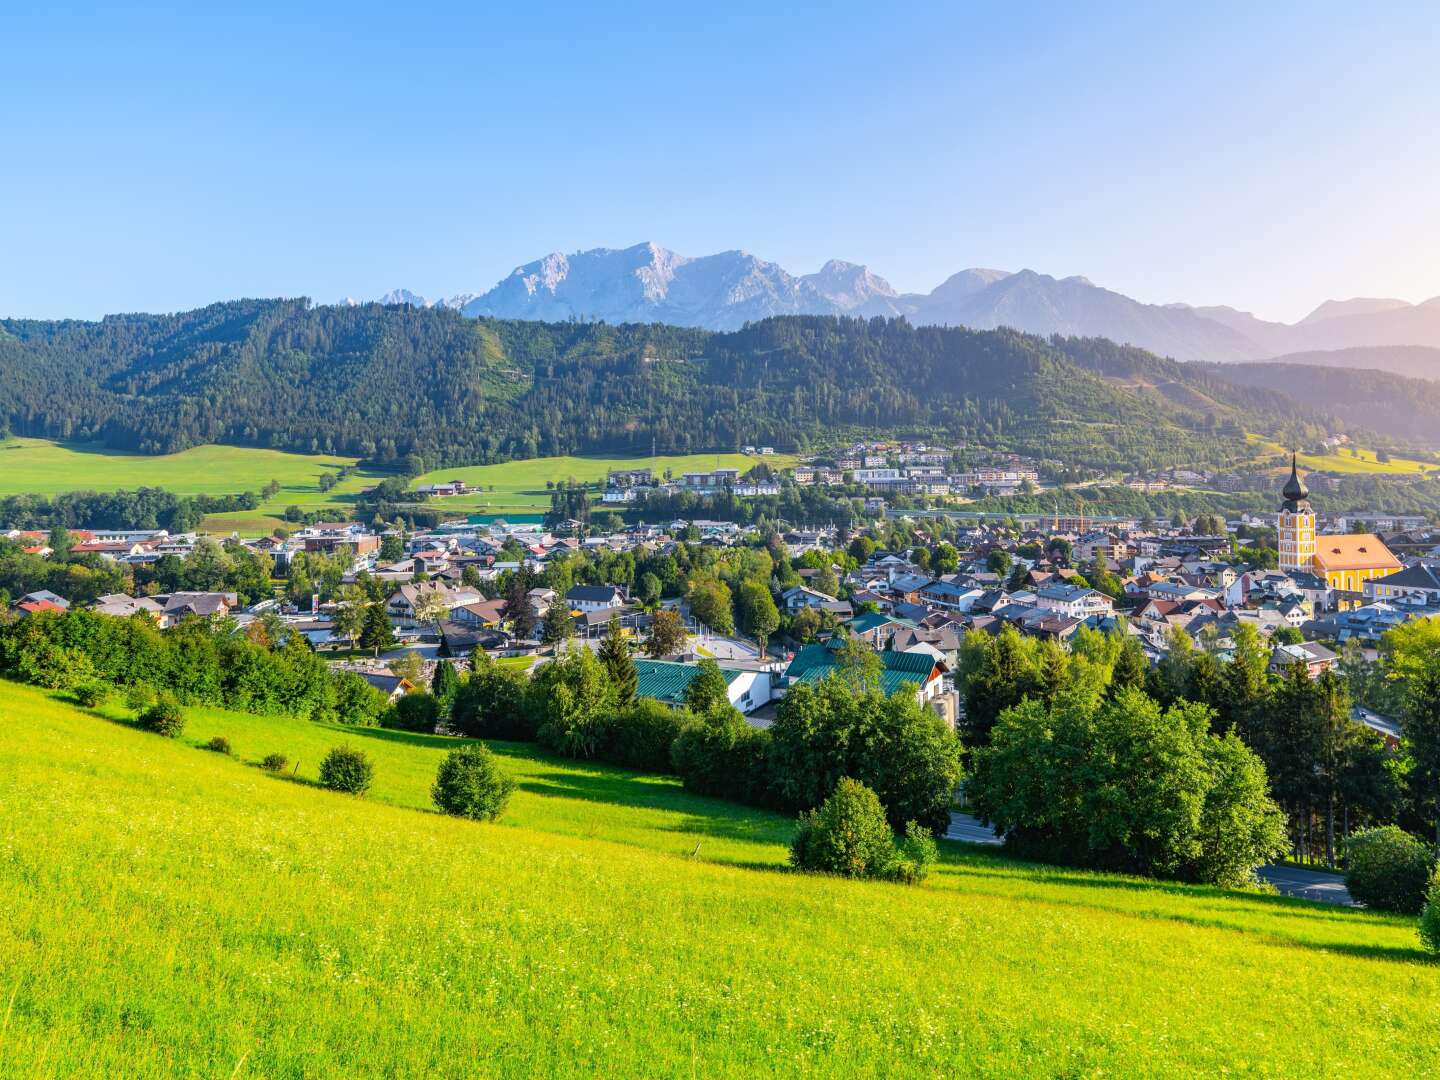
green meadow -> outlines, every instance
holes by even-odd
[[[794,455],[777,454],[761,457],[730,453],[614,458],[563,456],[521,460],[497,464],[435,470],[414,481],[415,486],[431,485],[457,479],[480,490],[475,493],[436,500],[441,505],[454,510],[480,513],[535,512],[549,508],[550,494],[547,483],[604,481],[609,472],[648,469],[662,479],[667,470],[677,479],[682,473],[734,468],[746,472],[763,462],[777,469],[793,466],[797,459]]]
[[[426,791],[440,756],[455,740],[193,709],[183,738],[172,742],[134,729],[117,706],[89,712],[30,688],[0,682],[0,1075],[127,1076],[995,1076],[1428,1076],[1440,1068],[1440,968],[1423,959],[1411,921],[1283,899],[1028,866],[985,850],[945,842],[938,871],[920,888],[802,876],[783,869],[788,820],[685,794],[672,780],[553,760],[527,746],[494,744],[519,787],[504,820],[489,826],[430,813]],[[375,760],[376,786],[361,800],[313,787],[319,755],[338,741],[362,746]],[[299,766],[285,777],[264,773],[252,762],[277,751]],[[234,758],[198,749],[214,733],[231,739]]]
[[[219,445],[198,446],[172,455],[150,456],[31,438],[0,440],[0,496],[28,493],[51,495],[72,491],[109,491],[147,486],[164,488],[181,495],[258,492],[273,479],[281,485],[281,491],[255,510],[207,515],[203,527],[212,532],[260,535],[288,525],[281,516],[289,506],[343,513],[359,491],[377,483],[386,473],[360,468],[325,493],[319,485],[321,475],[355,463],[355,458]],[[762,460],[776,468],[794,465],[795,457],[779,454],[762,458],[733,454],[696,454],[631,458],[553,457],[438,470],[416,479],[416,486],[459,478],[483,490],[475,494],[432,501],[436,508],[449,513],[535,514],[549,507],[548,483],[603,480],[610,471],[650,468],[658,475],[731,467],[746,471]]]

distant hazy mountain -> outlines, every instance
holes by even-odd
[[[1395,299],[1362,298],[1324,302],[1297,324],[1272,323],[1231,307],[1145,304],[1076,276],[1059,279],[1030,270],[969,269],[957,272],[929,293],[898,294],[885,279],[860,265],[833,259],[815,273],[798,276],[740,249],[702,257],[684,256],[650,242],[623,249],[595,249],[570,255],[556,253],[519,267],[489,291],[463,293],[442,302],[397,289],[381,301],[428,307],[440,302],[468,315],[546,321],[570,319],[672,324],[729,331],[768,316],[802,314],[905,317],[917,325],[963,325],[979,329],[1008,326],[1035,334],[1107,338],[1181,360],[1224,362],[1252,361],[1299,352],[1387,346],[1440,346],[1440,297],[1417,306]]]
[[[1440,380],[1440,348],[1421,346],[1379,346],[1311,351],[1286,354],[1275,357],[1268,362],[1345,368],[1355,370],[1368,369],[1388,372],[1411,378]]]

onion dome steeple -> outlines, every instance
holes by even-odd
[[[1292,468],[1290,476],[1282,490],[1285,501],[1282,509],[1291,512],[1309,509],[1308,497],[1309,490],[1299,476],[1297,456],[1292,452]]]

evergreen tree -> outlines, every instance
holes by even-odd
[[[570,639],[573,635],[573,617],[568,605],[563,598],[558,598],[547,611],[543,622],[542,641],[547,644],[558,645]]]
[[[1422,816],[1433,816],[1437,848],[1440,847],[1440,667],[1428,665],[1417,670],[1410,678],[1403,719],[1403,730],[1405,745],[1413,762],[1409,780],[1415,806]]]
[[[376,655],[382,650],[392,648],[397,641],[384,603],[380,601],[373,601],[366,607],[363,626],[360,634],[359,643],[362,648],[369,649]]]
[[[612,616],[606,635],[598,651],[598,658],[607,670],[616,692],[617,704],[623,707],[635,702],[638,683],[638,674],[628,646],[622,635],[618,616]]]

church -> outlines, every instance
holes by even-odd
[[[1283,500],[1278,519],[1278,566],[1281,571],[1303,571],[1315,574],[1335,593],[1361,594],[1365,581],[1390,574],[1402,568],[1400,562],[1376,535],[1367,533],[1334,535],[1317,535],[1315,513],[1308,499],[1309,490],[1299,476],[1296,456],[1292,455],[1292,471],[1282,490]],[[1348,607],[1355,601],[1342,595],[1339,606]]]

